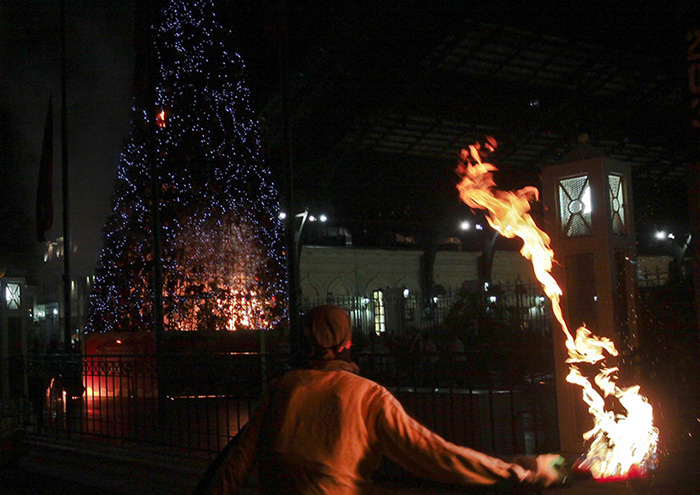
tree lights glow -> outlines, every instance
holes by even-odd
[[[284,317],[285,283],[282,230],[278,197],[262,155],[258,128],[250,104],[249,91],[242,78],[245,68],[241,57],[231,49],[232,34],[218,23],[211,0],[171,0],[161,13],[153,28],[157,58],[155,80],[155,101],[151,101],[155,119],[155,150],[162,243],[164,322],[166,330],[225,330],[273,328]],[[123,331],[149,331],[153,329],[152,254],[152,227],[151,210],[153,195],[148,148],[150,109],[134,107],[132,129],[121,156],[111,212],[104,229],[104,245],[99,260],[86,329],[90,332]]]

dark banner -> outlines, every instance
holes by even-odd
[[[692,111],[691,126],[696,129],[700,129],[700,28],[687,32],[687,43],[688,76],[690,100],[690,106]]]
[[[43,141],[36,201],[36,234],[38,242],[43,242],[46,240],[44,235],[51,227],[53,223],[53,202],[52,198],[53,180],[53,115],[52,102],[50,99],[47,113]]]

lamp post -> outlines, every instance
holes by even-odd
[[[683,269],[682,265],[688,248],[692,239],[692,234],[686,234],[680,237],[680,238],[673,233],[662,231],[657,231],[654,236],[658,242],[663,242],[671,254],[674,260],[674,263],[670,274],[679,277],[682,275]]]
[[[308,208],[305,208],[303,212],[295,214],[294,219],[300,219],[298,225],[295,225],[293,221],[292,223],[294,230],[294,246],[293,261],[295,265],[295,279],[293,285],[294,292],[298,295],[300,294],[300,281],[299,270],[303,241],[302,237],[306,223],[319,221],[324,223],[329,219],[325,214],[321,214],[317,217],[309,212]],[[282,212],[280,216],[283,220],[287,217],[286,213]]]
[[[308,222],[313,222],[317,221],[326,222],[328,218],[323,213],[317,217],[311,214],[308,208],[304,208],[304,211],[300,212],[289,218],[285,212],[280,212],[280,218],[285,220],[288,230],[288,235],[293,232],[293,243],[291,256],[288,263],[289,277],[289,312],[291,349],[293,356],[299,357],[301,343],[301,330],[298,319],[299,315],[299,298],[301,293],[300,286],[300,263],[304,228]]]
[[[482,287],[486,284],[490,284],[495,250],[495,243],[500,234],[495,230],[491,229],[485,230],[483,222],[472,222],[468,220],[462,220],[459,225],[459,230],[464,234],[475,231],[481,236],[482,248],[482,253],[478,262],[478,281]]]

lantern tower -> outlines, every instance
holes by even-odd
[[[635,311],[635,268],[636,252],[630,168],[628,164],[611,159],[595,148],[584,138],[561,162],[542,168],[542,196],[545,207],[545,230],[549,233],[557,264],[552,272],[563,290],[562,305],[565,320],[571,331],[585,324],[595,335],[611,338],[620,352],[620,366],[625,370],[633,369],[630,357],[637,346]],[[554,330],[554,344],[560,441],[561,451],[567,454],[581,453],[582,447],[582,434],[592,427],[592,421],[581,398],[580,388],[565,381],[569,370],[563,332]]]

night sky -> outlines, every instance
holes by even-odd
[[[128,131],[133,68],[133,7],[131,2],[89,1],[70,1],[66,17],[67,33],[67,86],[68,156],[70,175],[70,219],[72,240],[78,250],[74,258],[76,270],[94,265],[101,242],[101,229],[110,207],[110,196],[123,139]],[[46,237],[52,240],[62,235],[60,117],[60,45],[58,1],[34,0],[10,1],[0,3],[0,119],[2,126],[0,170],[2,175],[0,202],[1,219],[0,252],[23,257],[41,252],[41,245],[35,241],[34,226],[35,199],[45,117],[50,96],[54,99],[54,225]]]
[[[390,70],[391,64],[381,56],[397,48],[386,41],[409,25],[417,32],[422,19],[431,28],[469,16],[522,29],[528,29],[619,49],[647,50],[652,53],[678,49],[678,41],[667,34],[687,21],[682,16],[689,2],[614,2],[549,2],[461,2],[449,1],[385,2],[382,16],[371,16],[371,9],[349,8],[338,3],[306,1],[290,2],[290,68],[303,62],[313,46],[341,53],[355,46],[378,47],[364,52],[376,71]],[[134,59],[132,41],[134,26],[134,6],[132,1],[96,0],[70,0],[67,18],[68,155],[71,187],[70,200],[72,242],[78,249],[72,260],[77,272],[88,274],[95,265],[102,240],[102,227],[110,207],[110,199],[121,147],[129,128]],[[59,41],[58,0],[6,0],[0,3],[0,250],[0,271],[8,265],[36,260],[41,248],[34,235],[34,206],[45,114],[50,95],[54,98],[54,225],[47,235],[51,239],[61,236],[61,191]],[[240,51],[248,67],[254,107],[262,112],[278,88],[277,15],[279,2],[252,1],[229,2],[222,18],[240,37]],[[381,40],[373,45],[373,36]]]

